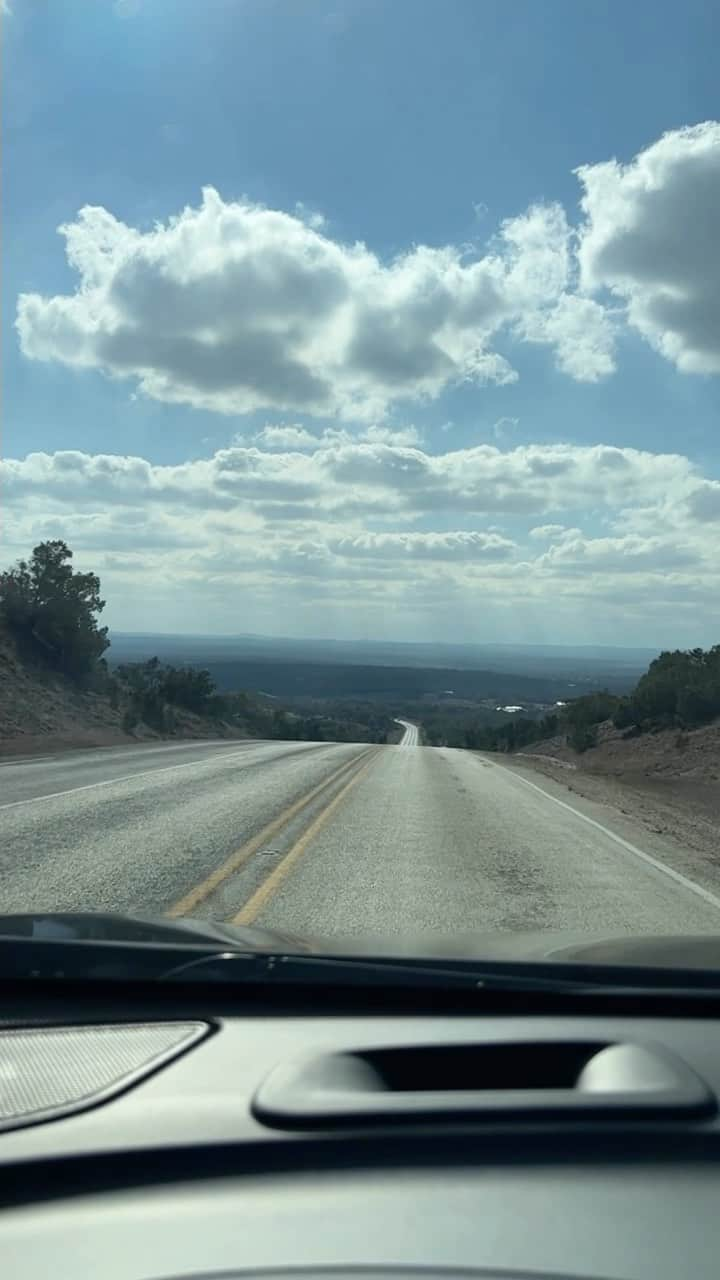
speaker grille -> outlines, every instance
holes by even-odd
[[[0,1130],[41,1122],[89,1107],[128,1087],[205,1036],[211,1030],[205,1022],[125,1024],[2,1030],[0,1034]]]

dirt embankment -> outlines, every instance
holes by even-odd
[[[0,756],[33,754],[73,748],[105,746],[156,739],[167,736],[181,738],[242,737],[241,731],[221,723],[178,710],[173,735],[161,735],[141,724],[130,735],[122,730],[122,711],[112,707],[109,698],[99,694],[80,690],[61,677],[21,663],[11,642],[0,633]]]
[[[567,747],[563,737],[536,743],[525,753],[518,753],[518,758],[540,772],[564,783],[570,791],[613,807],[639,821],[650,831],[670,837],[686,848],[697,850],[716,862],[720,860],[720,722],[690,731],[667,730],[626,738],[609,723],[600,726],[597,746],[579,755]]]

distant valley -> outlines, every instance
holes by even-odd
[[[499,703],[552,702],[603,687],[622,694],[632,688],[657,652],[647,649],[588,647],[406,643],[283,638],[259,636],[206,636],[147,634],[113,632],[110,662],[140,661],[156,655],[164,661],[199,665],[209,670],[221,689],[241,688],[281,696],[312,697],[428,698],[493,699]]]

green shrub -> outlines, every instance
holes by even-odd
[[[676,714],[679,721],[684,727],[691,727],[707,723],[715,717],[720,709],[717,696],[713,689],[688,688],[678,691]]]
[[[82,679],[97,669],[102,655],[109,643],[106,627],[97,627],[97,615],[104,609],[105,601],[100,598],[100,580],[95,574],[76,572],[71,567],[72,552],[62,540],[52,540],[36,545],[29,561],[21,560],[13,568],[0,574],[0,618],[25,657],[76,679]]]
[[[615,728],[621,730],[629,727],[637,723],[637,713],[631,700],[627,698],[619,699],[618,704],[612,716],[612,722]]]
[[[583,753],[587,750],[597,746],[598,734],[597,724],[587,726],[574,726],[568,735],[566,740],[569,747],[577,753]]]

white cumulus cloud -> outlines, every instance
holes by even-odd
[[[614,351],[616,327],[609,311],[591,298],[563,292],[553,308],[531,312],[518,323],[517,331],[525,341],[555,346],[557,366],[577,381],[596,382],[615,370]]]
[[[496,533],[472,531],[451,531],[447,532],[400,532],[364,533],[338,540],[332,547],[336,554],[353,558],[397,560],[410,559],[455,561],[507,560],[518,549],[514,542]]]
[[[590,290],[608,288],[626,304],[628,322],[663,355],[685,373],[720,373],[720,123],[712,121],[669,132],[626,165],[614,160],[577,169],[583,188],[582,206],[586,220],[581,232],[579,255],[583,284]]]
[[[557,539],[571,531],[566,529],[565,525],[557,524],[546,524],[531,528],[529,532],[529,537],[535,541],[544,542],[549,542]]]
[[[548,345],[560,370],[577,381],[595,382],[614,372],[616,339],[625,320],[683,372],[720,373],[720,123],[712,121],[668,133],[625,164],[615,159],[579,167],[582,219],[576,229],[558,203],[537,204],[504,222],[486,247],[416,245],[386,262],[362,242],[346,244],[332,238],[322,217],[298,205],[292,214],[241,201],[225,201],[213,187],[205,188],[201,202],[145,232],[122,222],[104,207],[85,206],[75,220],[60,227],[69,263],[79,276],[77,291],[67,295],[21,294],[16,323],[23,352],[30,358],[95,369],[131,381],[147,396],[232,415],[265,409],[377,423],[399,402],[432,399],[454,383],[511,383],[518,375],[500,348],[505,341]]]
[[[359,441],[393,444],[403,447],[412,447],[421,443],[420,433],[413,427],[395,428],[374,424],[360,431],[351,432],[344,428],[327,428],[320,432],[313,432],[301,425],[273,425],[269,424],[253,435],[253,443],[265,449],[289,452],[314,452],[325,446],[336,444],[349,444]],[[236,443],[243,444],[243,437],[238,435]]]
[[[241,202],[225,202],[213,188],[205,188],[201,204],[144,233],[123,223],[102,207],[84,207],[74,222],[60,226],[69,262],[81,279],[71,295],[22,294],[18,300],[17,327],[23,352],[30,358],[101,370],[110,376],[131,378],[150,397],[234,415],[264,408],[377,422],[396,401],[435,397],[448,385],[462,381],[507,383],[518,375],[492,344],[502,327],[557,348],[559,361],[574,377],[594,379],[611,368],[610,335],[590,301],[582,303],[586,336],[572,357],[567,354],[568,332],[579,329],[572,301],[564,297],[570,276],[570,229],[559,205],[538,206],[503,224],[487,252],[470,258],[459,248],[418,246],[385,264],[362,243],[346,245],[329,238],[317,221]]]
[[[352,441],[285,439],[285,449],[274,448],[271,434],[265,444],[237,444],[204,458],[170,466],[138,457],[65,451],[0,461],[4,538],[8,559],[47,537],[64,537],[77,552],[78,564],[100,572],[107,597],[126,622],[129,599],[144,611],[142,625],[159,625],[148,609],[179,629],[190,627],[198,608],[219,630],[276,628],[279,599],[293,616],[301,609],[311,632],[319,609],[334,608],[350,635],[364,629],[372,616],[396,620],[399,631],[428,617],[454,627],[460,610],[470,626],[483,626],[492,615],[502,634],[517,616],[550,620],[557,636],[567,622],[596,636],[634,617],[641,630],[651,613],[670,635],[683,618],[689,636],[699,616],[707,630],[720,623],[719,487],[685,457],[602,445],[526,445],[504,450],[487,444],[433,455],[420,447]]]
[[[240,444],[218,451],[209,458],[170,465],[122,455],[92,455],[77,451],[29,454],[25,459],[0,461],[0,477],[5,505],[22,504],[31,496],[72,503],[79,509],[113,504],[158,506],[167,511],[185,506],[207,511],[256,510],[292,519],[316,519],[323,510],[370,519],[381,514],[413,520],[442,513],[480,516],[503,514],[532,517],[537,514],[653,507],[670,499],[684,503],[704,483],[686,457],[601,445],[523,445],[507,451],[488,444],[434,455],[419,448],[368,442],[338,442],[319,439],[313,451],[278,451]]]

